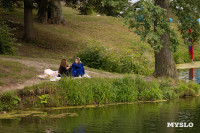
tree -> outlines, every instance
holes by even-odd
[[[179,30],[186,44],[188,44],[189,32],[187,30],[192,29],[194,33],[192,36],[194,43],[199,41],[200,34],[199,33],[200,29],[198,28],[200,27],[196,20],[199,16],[200,10],[199,12],[200,2],[197,0],[193,1],[183,0],[175,0],[171,1],[167,0],[153,0],[155,1],[147,0],[140,0],[140,10],[136,9],[137,7],[132,4],[127,7],[125,14],[125,18],[127,23],[131,29],[135,28],[136,33],[141,36],[141,40],[148,42],[154,50],[155,56],[155,69],[154,76],[157,77],[163,77],[163,76],[172,78],[176,79],[178,77],[176,68],[174,60],[172,54],[173,51],[176,51],[176,47],[179,45],[179,41],[173,29],[171,29],[170,23],[168,17],[169,10],[169,6],[172,8],[175,14],[180,20]],[[120,0],[104,0],[104,3],[119,4]],[[123,2],[123,0],[120,1]]]
[[[16,1],[18,0],[0,0],[0,4],[2,8],[9,10],[12,10],[13,9],[13,5],[18,2]]]
[[[61,1],[59,0],[36,0],[36,2],[38,5],[38,20],[42,23],[58,24],[62,24],[65,25],[66,23],[65,19],[62,13]]]
[[[162,43],[163,43],[161,49],[159,51],[155,51],[155,69],[154,76],[156,77],[160,77],[164,76],[174,78],[178,78],[178,74],[176,69],[176,65],[173,58],[172,51],[171,52],[169,48],[170,42],[169,44],[170,38],[170,32],[165,32],[167,33],[163,33],[160,37],[160,40],[162,40],[161,44]],[[169,8],[167,3],[166,0],[155,0],[155,5],[158,5],[162,8],[166,9],[167,13],[166,17],[169,18]],[[157,31],[157,27],[158,25],[157,20],[155,20],[154,25],[155,32]],[[176,42],[177,44],[174,45],[178,45],[178,43],[179,42]]]
[[[111,3],[114,1],[110,1],[104,2],[104,0],[65,0],[66,3],[68,3],[68,5],[73,5],[73,7],[78,8],[78,9],[82,15],[90,15],[93,11],[98,13],[107,15],[108,16],[116,16],[120,15],[121,11],[123,11],[127,6],[128,2],[129,1],[125,0],[121,2],[121,1],[115,3]],[[127,3],[124,2],[127,1]]]
[[[12,31],[15,29],[11,29],[10,26],[9,28],[5,21],[1,16],[6,14],[3,14],[7,12],[6,11],[5,9],[0,9],[0,54],[14,54],[15,51],[14,46],[16,42],[16,40],[13,36],[13,35]],[[0,0],[0,8],[2,8],[4,6]]]
[[[35,37],[33,23],[33,12],[32,14],[33,6],[33,1],[31,0],[24,0],[24,39],[27,41],[33,40]]]

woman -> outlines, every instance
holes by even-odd
[[[72,76],[77,77],[81,76],[81,77],[85,74],[84,65],[80,60],[80,58],[78,57],[76,57],[74,63],[72,65]]]
[[[70,76],[71,70],[71,66],[68,66],[67,64],[67,60],[66,59],[62,59],[60,65],[58,72],[58,74],[59,72],[58,77],[65,76]]]

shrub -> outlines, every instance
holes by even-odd
[[[21,100],[16,94],[15,92],[7,92],[3,93],[0,97],[0,111],[3,110],[10,110],[17,106],[18,104]]]
[[[152,71],[153,69],[151,65],[145,57],[139,53],[135,53],[131,50],[115,49],[111,48],[107,48],[103,46],[96,42],[92,42],[85,47],[85,48],[81,50],[77,56],[81,58],[82,62],[89,67],[98,69],[102,69],[110,72],[127,73],[132,73],[144,75],[148,75],[152,74]]]
[[[78,9],[80,11],[81,15],[91,15],[93,13],[93,9],[92,8],[88,3],[84,2]]]
[[[200,86],[196,83],[190,81],[190,82],[186,84],[185,82],[179,82],[179,84],[177,88],[177,93],[179,97],[192,96],[199,95],[199,92]]]
[[[179,48],[177,52],[173,53],[174,60],[176,64],[179,64],[191,62],[190,53],[189,55],[188,49],[180,48]]]
[[[12,37],[14,35],[11,33],[12,29],[8,27],[5,23],[6,22],[3,22],[0,18],[0,54],[13,54],[14,52],[14,44],[16,40],[16,39]]]

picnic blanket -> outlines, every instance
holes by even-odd
[[[39,78],[43,79],[47,79],[51,81],[57,81],[61,79],[61,77],[58,77],[58,73],[59,75],[58,71],[54,71],[50,69],[45,69],[43,74],[42,75],[38,75]],[[87,74],[85,74],[81,77],[81,76],[75,78],[92,78]]]

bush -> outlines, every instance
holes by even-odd
[[[0,97],[0,111],[3,110],[10,110],[17,106],[18,104],[21,100],[16,94],[15,92],[7,92],[3,93]]]
[[[179,86],[177,88],[177,93],[179,97],[194,96],[199,94],[199,92],[200,86],[198,84],[191,81],[190,82],[186,84],[185,82],[179,82]]]
[[[95,42],[89,44],[83,49],[81,50],[77,56],[81,58],[82,62],[89,67],[97,69],[100,69],[105,70],[110,72],[127,73],[132,73],[144,75],[148,75],[152,74],[153,69],[151,65],[145,57],[139,53],[133,53],[133,51],[131,50],[115,49],[111,48],[107,48]]]
[[[91,6],[86,3],[84,3],[77,9],[80,11],[81,15],[91,15],[93,12],[93,10]]]
[[[10,29],[0,18],[0,54],[14,54],[14,44],[16,40],[16,39],[12,37],[14,35],[11,33],[12,29]]]
[[[179,48],[177,52],[173,53],[174,60],[176,64],[188,63],[191,62],[190,53],[189,55],[188,49],[180,48]]]

